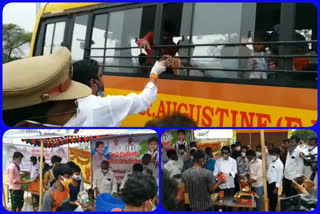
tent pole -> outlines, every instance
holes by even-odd
[[[43,167],[44,163],[43,165],[44,148],[44,144],[42,140],[41,139],[41,144],[40,159],[40,184],[39,195],[40,193],[39,202],[39,210],[40,210],[42,206],[43,196],[43,175],[42,177],[43,171]]]
[[[250,141],[249,139],[250,143],[250,149],[254,149],[252,147],[252,137],[251,132],[252,130],[250,128],[250,134],[249,132]]]
[[[266,158],[265,143],[265,139],[264,130],[262,129],[261,128],[260,133],[262,152],[262,174],[263,182],[264,196],[263,194],[264,200],[264,205],[265,211],[268,211],[268,204],[269,206],[268,199],[267,185],[266,170]]]
[[[2,188],[3,202],[4,208],[7,209],[7,207],[6,198],[8,200],[5,194],[5,186],[6,185],[2,184]]]

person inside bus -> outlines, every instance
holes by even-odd
[[[258,58],[252,58],[249,62],[250,66],[249,64],[250,69],[255,70],[260,70],[264,71],[268,70],[268,62],[267,58],[262,57],[266,55],[267,55],[266,49],[266,45],[264,44],[254,44],[253,47],[253,51],[252,55],[257,56],[262,56]],[[262,30],[259,30],[255,32],[254,38],[254,42],[264,42],[268,41],[268,36],[267,32]],[[252,71],[254,72],[250,72],[249,77],[251,79],[267,79],[267,73],[265,72],[260,72]]]
[[[3,64],[3,120],[6,125],[11,126],[29,127],[50,126],[66,126],[77,127],[83,125],[80,123],[85,115],[81,114],[78,110],[76,99],[88,96],[91,92],[91,89],[85,85],[76,82],[71,80],[72,74],[71,54],[68,49],[63,47],[51,55],[27,58]]]
[[[174,43],[173,38],[173,37],[175,33],[175,26],[173,22],[166,20],[168,21],[164,21],[163,28],[163,34],[161,40],[161,45],[170,45],[174,47],[166,47],[160,48],[160,56],[165,55],[175,56],[179,49],[176,43]],[[135,43],[148,54],[146,56],[151,57],[144,60],[139,59],[139,64],[145,66],[152,65],[153,60],[152,56],[154,56],[153,54],[154,36],[154,32],[149,32]],[[181,66],[181,62],[179,58],[174,58],[173,61],[173,66],[171,67],[177,68]],[[177,69],[172,69],[170,68],[165,72],[170,74],[179,75],[181,70]]]
[[[87,59],[75,62],[73,65],[73,80],[89,86],[92,90],[92,94],[85,98],[78,100],[80,112],[82,112],[87,116],[81,125],[87,127],[118,127],[127,116],[143,112],[145,112],[156,99],[158,90],[156,83],[159,75],[166,71],[166,67],[170,67],[172,59],[169,55],[165,55],[158,61],[154,65],[150,73],[150,77],[149,81],[142,92],[139,94],[131,93],[126,96],[110,96],[104,97],[104,86],[102,73],[99,69],[98,62],[92,59]]]
[[[154,32],[148,32],[148,33],[136,42],[139,47],[139,48],[143,49],[147,52],[147,56],[153,56],[154,35]],[[169,21],[165,21],[163,26],[163,30],[164,30],[161,42],[161,45],[176,45],[173,41],[173,37],[175,30],[175,25]],[[175,56],[178,50],[178,47],[166,47],[160,49],[161,56],[166,55]],[[152,65],[152,58],[147,58],[145,62],[146,65]]]

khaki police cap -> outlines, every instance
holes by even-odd
[[[72,66],[71,55],[68,49],[63,47],[51,55],[45,56],[40,56],[29,58],[19,60],[7,63],[3,65],[3,110],[7,110],[26,107],[51,101],[73,100],[89,96],[91,93],[91,89],[85,85],[74,81],[72,81]]]

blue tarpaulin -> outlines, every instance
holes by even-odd
[[[96,202],[96,211],[110,211],[115,208],[117,208],[124,209],[125,205],[125,203],[119,198],[113,196],[107,193],[105,193],[98,196],[97,195]]]

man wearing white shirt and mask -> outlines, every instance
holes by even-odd
[[[286,161],[284,173],[284,178],[283,189],[286,196],[289,197],[298,194],[296,190],[291,186],[292,184],[292,180],[297,177],[301,176],[303,172],[303,160],[300,156],[301,150],[298,144],[300,142],[300,138],[298,136],[294,135],[290,138],[290,141]]]
[[[168,56],[163,56],[159,62],[156,62],[151,71],[149,81],[142,92],[139,94],[132,93],[126,96],[110,96],[104,97],[104,90],[103,75],[101,69],[99,72],[99,66],[98,62],[92,59],[87,59],[76,62],[73,65],[74,74],[73,75],[73,80],[84,84],[88,86],[92,89],[92,94],[87,97],[78,100],[80,111],[84,112],[86,118],[82,126],[85,127],[118,127],[125,118],[130,115],[136,114],[141,112],[145,112],[156,99],[158,90],[156,83],[158,76],[164,72],[167,67],[171,66],[172,57]]]
[[[280,160],[280,156],[281,150],[278,148],[274,148],[270,150],[269,150],[271,157],[271,161],[267,170],[267,179],[268,183],[267,185],[269,201],[269,211],[276,211],[277,204],[278,200],[278,192],[281,185],[282,180],[283,176],[283,169],[284,167],[282,161]]]
[[[94,177],[93,184],[93,189],[96,193],[96,196],[101,195],[99,194],[107,193],[112,195],[115,196],[117,195],[117,183],[114,175],[112,171],[110,170],[108,161],[105,160],[101,162],[101,168],[96,170]]]
[[[248,150],[246,154],[249,162],[249,174],[250,178],[249,183],[250,183],[252,187],[252,191],[256,192],[259,196],[259,197],[256,202],[256,211],[261,211],[262,203],[263,187],[262,168],[262,160],[257,157],[255,151],[251,150]]]
[[[274,145],[271,143],[266,143],[267,147],[266,148],[266,165],[267,163],[266,167],[267,165],[266,169],[268,169],[268,165],[272,162],[271,154],[270,153],[271,149],[273,149]]]
[[[236,160],[230,157],[230,147],[228,146],[223,146],[221,150],[222,151],[222,155],[223,157],[217,160],[216,159],[214,171],[213,173],[216,178],[220,172],[223,172],[227,177],[227,181],[224,183],[219,185],[219,189],[224,190],[224,194],[227,195],[233,195],[235,186],[234,180],[235,176],[237,173],[237,165]]]
[[[317,189],[318,178],[317,173],[317,163],[318,159],[317,154],[317,137],[310,137],[308,141],[308,145],[307,147],[300,155],[304,160],[303,174],[309,178],[314,184],[314,189]]]

